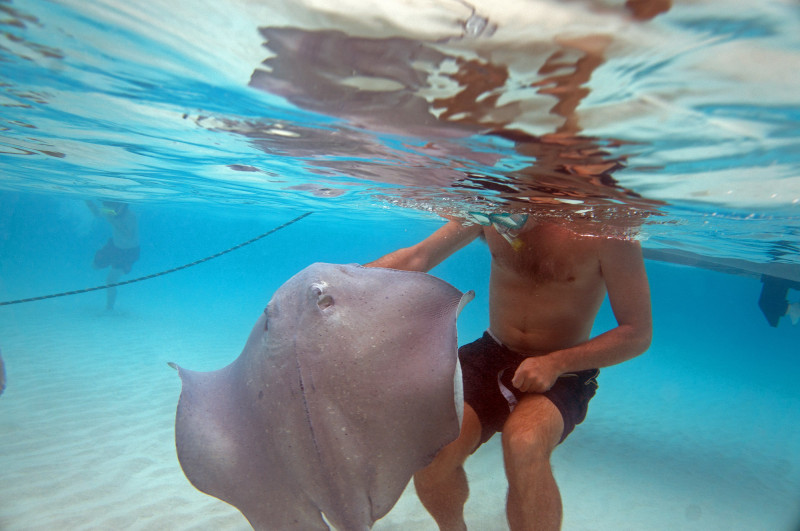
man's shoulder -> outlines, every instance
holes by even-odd
[[[608,238],[601,243],[598,254],[601,267],[605,277],[610,272],[615,271],[626,274],[644,270],[644,261],[640,242],[632,239]]]

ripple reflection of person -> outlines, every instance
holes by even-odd
[[[101,201],[100,207],[92,201],[87,200],[86,204],[96,217],[103,217],[112,227],[112,236],[104,246],[96,252],[93,263],[94,269],[110,268],[106,281],[107,286],[117,283],[123,274],[129,274],[133,264],[138,260],[140,253],[138,227],[138,222],[135,214],[126,202]],[[106,310],[113,310],[118,292],[114,286],[106,289],[107,296],[106,305]]]

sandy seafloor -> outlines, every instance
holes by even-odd
[[[320,214],[257,244],[195,268],[120,289],[116,311],[104,312],[102,291],[0,308],[0,345],[6,364],[9,386],[0,400],[0,530],[106,529],[248,530],[247,521],[233,508],[194,489],[184,477],[175,455],[173,422],[181,384],[169,361],[197,370],[219,369],[237,357],[255,320],[276,287],[311,261],[362,262],[423,237],[438,225],[436,221],[389,225],[377,219],[364,223],[324,223]],[[755,304],[761,284],[754,280],[647,262],[654,296],[655,339],[648,353],[628,363],[604,371],[587,420],[556,452],[552,462],[564,497],[565,530],[796,530],[800,519],[800,347],[800,326],[767,327]],[[102,235],[95,226],[68,253],[62,236],[42,242],[8,240],[2,262],[3,300],[102,283],[103,275],[87,267]],[[164,219],[142,219],[143,256],[131,276],[146,274],[192,260],[248,238],[293,216],[292,211],[259,221],[212,219],[207,224],[171,222],[166,234],[154,230]],[[507,530],[504,514],[505,483],[497,436],[467,461],[472,493],[466,512],[471,530]],[[469,341],[485,328],[487,249],[477,242],[433,272],[462,289],[476,289],[479,295],[460,318],[460,342]],[[390,514],[375,525],[378,530],[435,530],[410,486]],[[597,320],[598,332],[614,324],[607,306]]]

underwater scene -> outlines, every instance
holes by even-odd
[[[800,530],[800,57],[800,10],[794,1],[772,0],[745,6],[731,0],[444,0],[246,0],[153,2],[109,0],[0,0],[0,530],[168,529],[173,530],[319,529],[434,530],[446,521],[477,530]]]

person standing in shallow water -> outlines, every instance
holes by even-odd
[[[562,502],[550,465],[550,454],[586,416],[589,401],[597,388],[598,368],[614,365],[637,356],[650,346],[652,327],[649,287],[639,242],[609,238],[580,236],[562,223],[517,217],[482,215],[475,224],[453,219],[420,243],[384,256],[366,266],[422,271],[428,271],[479,236],[484,237],[491,253],[489,328],[482,338],[458,349],[464,381],[465,409],[460,437],[440,451],[431,464],[413,476],[419,498],[442,530],[465,530],[464,507],[469,491],[463,464],[474,451],[497,432],[501,432],[505,471],[508,480],[507,517],[512,531],[553,530],[561,528]],[[607,294],[618,326],[590,339],[593,322]]]
[[[103,217],[112,227],[112,236],[104,246],[96,252],[93,263],[94,269],[102,269],[110,267],[106,280],[107,286],[118,282],[122,275],[130,273],[133,264],[138,260],[140,252],[138,228],[138,222],[136,216],[127,203],[120,202],[102,201],[100,207],[92,201],[87,200],[86,204],[96,217]],[[106,310],[113,310],[116,300],[117,290],[114,286],[106,289]]]

